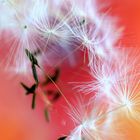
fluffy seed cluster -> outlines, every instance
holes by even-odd
[[[6,55],[3,60],[2,64],[6,64],[6,68],[20,72],[26,72],[28,64],[28,61],[25,55],[25,48],[32,52],[36,52],[38,49],[41,54],[37,56],[40,62],[45,63],[49,65],[53,65],[66,58],[72,63],[75,63],[73,52],[78,51],[76,50],[86,51],[88,55],[88,66],[93,80],[82,84],[77,87],[80,92],[89,93],[90,95],[90,100],[84,104],[79,98],[78,100],[79,104],[76,107],[71,105],[70,115],[77,126],[73,129],[68,137],[69,140],[112,140],[121,139],[120,128],[122,127],[120,123],[114,125],[115,122],[122,116],[133,121],[140,121],[140,111],[139,107],[140,101],[140,80],[139,67],[138,63],[139,59],[137,51],[134,52],[134,48],[124,49],[116,45],[121,35],[122,28],[115,27],[115,19],[109,16],[109,11],[104,12],[105,5],[101,5],[95,0],[20,0],[0,0],[0,39],[6,38],[9,45],[5,46],[0,46],[6,49]]]
[[[40,63],[45,61],[49,65],[56,63],[56,59],[61,61],[62,59],[69,58],[68,60],[72,63],[74,63],[74,53],[78,50],[83,50],[87,49],[89,54],[89,65],[92,65],[92,62],[96,55],[98,55],[102,57],[106,57],[107,53],[111,53],[112,47],[115,43],[120,34],[119,30],[117,31],[111,22],[107,12],[100,15],[100,11],[103,8],[98,6],[95,0],[82,1],[58,0],[29,0],[0,0],[0,31],[1,39],[6,40],[6,46],[1,45],[1,48],[5,48],[6,53],[3,58],[1,63],[5,65],[9,69],[14,70],[17,72],[27,72],[28,61],[26,59],[25,52],[25,48],[32,52],[36,52],[38,49],[41,53],[41,56],[39,56]],[[113,34],[115,31],[115,35]]]

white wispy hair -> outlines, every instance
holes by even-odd
[[[118,58],[110,61],[96,61],[98,62],[94,63],[94,67],[91,70],[91,74],[93,78],[93,80],[89,82],[85,83],[82,83],[82,86],[78,86],[79,91],[85,92],[87,93],[91,93],[93,97],[91,98],[91,102],[97,99],[98,99],[98,101],[102,102],[102,99],[106,99],[109,104],[109,109],[111,110],[115,108],[122,107],[119,111],[119,112],[123,114],[123,113],[129,118],[136,120],[140,120],[139,116],[140,110],[139,111],[140,95],[140,75],[139,68],[140,70],[139,60],[140,58],[138,49],[130,48],[126,48],[128,49],[120,49],[120,55],[118,55]],[[96,92],[96,97],[95,95]]]
[[[121,135],[119,135],[117,129],[117,124],[114,128],[113,121],[114,121],[112,115],[118,108],[110,111],[108,109],[106,102],[100,102],[99,104],[99,99],[96,103],[97,99],[94,103],[90,104],[89,104],[87,100],[86,103],[80,98],[78,98],[75,105],[71,106],[71,111],[70,109],[69,114],[73,120],[76,126],[71,132],[71,133],[68,137],[69,140],[84,140],[82,139],[89,140],[108,140],[115,137],[116,136],[121,139]]]
[[[34,0],[30,1],[26,0],[12,1],[8,0],[3,2],[1,2],[0,5],[2,8],[0,12],[1,12],[2,16],[0,18],[0,32],[3,33],[8,32],[6,37],[9,43],[9,53],[7,53],[7,57],[2,61],[7,62],[7,68],[8,68],[10,67],[8,66],[13,64],[12,68],[16,69],[16,71],[23,72],[27,70],[27,65],[28,67],[27,61],[25,57],[25,53],[24,51],[26,47],[29,51],[35,51],[39,49],[43,52],[43,56],[47,56],[46,53],[53,55],[58,55],[60,56],[73,51],[74,49],[72,42],[73,42],[74,38],[70,31],[69,30],[66,25],[68,20],[71,13],[72,7],[67,5],[65,7],[65,2],[62,0],[59,3],[54,0],[51,1],[47,0]],[[6,12],[7,13],[3,16],[4,15],[2,14]],[[72,57],[71,55],[71,59],[72,61]],[[57,48],[60,47],[62,48]],[[47,53],[46,51],[47,48]],[[10,53],[10,58],[9,56]]]
[[[9,67],[17,71],[18,72],[26,72],[27,70],[28,62],[25,53],[25,48],[29,50],[30,51],[36,51],[38,47],[39,48],[41,44],[38,44],[37,40],[40,38],[38,37],[35,29],[33,23],[40,19],[40,17],[44,16],[46,13],[46,7],[45,2],[44,0],[40,1],[39,0],[35,1],[34,0],[30,1],[25,0],[25,1],[19,0],[21,1],[7,1],[7,3],[3,6],[8,6],[9,10],[6,13],[8,13],[8,14],[13,12],[12,16],[8,17],[10,16],[6,14],[5,17],[7,19],[5,24],[5,20],[2,19],[1,22],[2,25],[6,25],[7,26],[0,26],[0,30],[4,33],[7,32],[7,37],[8,47],[9,52],[3,61],[6,61],[6,65],[9,69]],[[5,11],[1,11],[1,14],[3,14],[4,12]]]
[[[65,1],[61,0],[61,2],[57,4],[55,0],[52,1],[47,1],[47,13],[45,17],[40,18],[40,20],[36,22],[34,22],[34,25],[37,31],[38,35],[42,37],[42,40],[41,40],[46,47],[47,48],[45,52],[45,50],[43,50],[44,56],[43,58],[46,62],[51,64],[54,65],[53,61],[49,62],[51,57],[51,60],[53,60],[53,56],[55,58],[57,58],[57,63],[60,57],[62,59],[59,61],[63,60],[62,56],[67,57],[69,58],[70,62],[74,63],[73,62],[73,52],[76,50],[74,46],[75,46],[74,41],[74,37],[71,32],[67,26],[69,20],[72,15],[71,14],[73,9],[71,3],[70,5],[69,1]],[[57,7],[57,13],[56,10],[56,5]],[[63,2],[63,6],[62,4]],[[55,60],[56,62],[56,59]]]
[[[118,71],[119,78],[117,79],[115,79],[115,81],[111,88],[111,94],[110,98],[111,108],[115,108],[119,106],[124,106],[118,113],[118,118],[120,114],[122,114],[132,121],[140,121],[140,108],[139,110],[140,104],[140,71],[139,73],[140,67],[139,62],[140,58],[139,54],[139,50],[135,48],[130,48],[126,50],[125,49],[125,54],[123,54],[123,58],[120,58],[117,60],[121,62],[119,63],[123,63],[123,67]],[[129,51],[129,55],[128,53]]]
[[[108,15],[108,12],[104,13],[103,13],[100,11],[104,8],[98,4],[96,0],[86,0],[88,1],[83,1],[78,4],[76,4],[80,1],[74,1],[73,3],[74,7],[73,14],[72,18],[73,18],[71,26],[72,26],[70,29],[74,35],[87,49],[89,54],[88,53],[89,59],[89,64],[91,67],[96,55],[97,56],[103,58],[108,59],[108,55],[110,54],[110,56],[113,55],[114,51],[114,47],[116,43],[120,37],[121,36],[122,28],[116,28],[116,21],[112,17]]]
[[[72,61],[72,52],[79,49],[82,46],[88,50],[89,64],[91,66],[96,55],[98,56],[107,58],[108,53],[113,51],[113,46],[117,41],[120,35],[120,30],[116,30],[115,24],[111,21],[115,21],[107,14],[102,14],[100,10],[102,9],[95,0],[80,1],[58,0],[60,1],[52,0],[53,1],[45,0],[30,0],[32,1],[24,0],[5,0],[0,2],[0,7],[2,7],[0,11],[2,13],[0,18],[0,30],[8,31],[10,34],[7,35],[8,40],[11,40],[10,45],[10,52],[11,58],[5,57],[9,59],[8,66],[13,62],[13,68],[15,68],[19,71],[26,71],[27,63],[24,52],[25,48],[29,49],[30,51],[34,51],[39,48],[43,53],[42,59],[51,59],[47,57],[47,52],[49,55],[68,54],[70,51],[70,58]],[[3,13],[7,13],[4,15],[3,17]],[[78,46],[74,45],[78,43]],[[15,56],[12,58],[13,54]]]
[[[117,77],[118,80],[118,68],[120,69],[121,69],[121,65],[118,67],[117,68],[118,65],[113,62],[118,61],[115,59],[110,58],[112,59],[107,61],[103,60],[101,60],[93,61],[95,62],[91,65],[94,66],[90,68],[90,72],[89,73],[92,79],[88,82],[79,82],[79,85],[75,87],[80,92],[88,93],[89,95],[89,93],[93,94],[94,97],[94,93],[101,93],[109,96],[111,93],[110,91],[112,86],[114,83]]]
[[[6,15],[1,17],[0,20],[1,24],[0,25],[0,29],[1,33],[5,33],[6,35],[7,40],[9,48],[8,47],[9,52],[5,55],[7,55],[4,60],[3,58],[3,63],[7,62],[6,63],[6,69],[9,69],[9,67],[17,72],[26,72],[27,70],[28,62],[26,58],[25,52],[25,48],[34,53],[37,49],[41,50],[42,54],[46,56],[46,48],[56,53],[51,55],[58,55],[57,52],[57,45],[62,45],[60,46],[68,52],[71,48],[69,48],[70,40],[71,42],[70,37],[68,29],[64,26],[65,22],[68,18],[68,14],[64,14],[63,10],[61,9],[62,7],[59,8],[57,3],[56,5],[55,1],[41,0],[34,0],[30,1],[26,0],[25,1],[21,0],[17,1],[6,1],[0,3],[2,8],[1,12],[2,14],[6,12],[7,13]],[[52,42],[47,43],[50,39]],[[47,51],[48,54],[50,54],[50,51]],[[56,6],[57,4],[57,13],[56,10]],[[48,46],[54,46],[50,48]],[[8,14],[11,13],[10,15]]]

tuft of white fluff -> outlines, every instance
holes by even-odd
[[[43,56],[40,60],[46,59],[46,63],[51,57],[56,56],[55,59],[62,55],[66,58],[68,57],[73,62],[73,53],[80,49],[86,48],[88,52],[89,62],[89,66],[92,67],[95,57],[99,57],[104,59],[108,59],[108,53],[113,54],[114,46],[121,34],[120,29],[116,30],[115,26],[114,21],[108,14],[104,14],[101,12],[102,8],[95,0],[80,1],[60,0],[59,1],[53,0],[52,1],[46,0],[30,0],[32,1],[24,0],[2,0],[0,3],[0,34],[3,34],[5,30],[7,32],[6,37],[9,42],[9,52],[7,56],[4,61],[7,61],[7,68],[12,64],[12,68],[16,68],[16,71],[26,71],[28,64],[25,55],[24,50],[26,48],[33,52],[39,49],[42,51]],[[60,57],[61,61],[65,59]]]
[[[117,110],[121,109],[119,108],[117,108],[113,110],[108,110],[108,106],[106,102],[97,101],[97,100],[91,103],[90,101],[90,103],[86,101],[84,102],[83,98],[79,97],[78,97],[75,103],[71,107],[69,111],[69,114],[73,121],[74,121],[75,127],[71,132],[72,133],[68,136],[68,140],[84,140],[82,139],[89,140],[106,140],[114,138],[116,136],[121,139],[121,134],[117,134],[120,133],[116,130],[118,129],[119,131],[119,125],[114,126],[113,122],[116,120],[113,117]],[[110,133],[105,133],[108,132]]]

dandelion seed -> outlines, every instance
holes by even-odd
[[[68,25],[69,26],[73,26],[69,28],[73,34],[79,42],[81,41],[88,51],[89,61],[89,66],[92,66],[93,60],[94,62],[95,57],[100,57],[104,59],[108,59],[108,54],[110,54],[110,56],[114,54],[114,48],[115,44],[120,36],[121,32],[121,30],[116,30],[113,23],[110,21],[113,21],[113,19],[106,14],[103,14],[99,11],[101,10],[99,5],[98,4],[95,0],[87,0],[85,3],[85,1],[80,3],[80,5],[76,2],[74,1],[73,3],[74,7],[72,19],[72,24]],[[81,23],[81,17],[85,17],[86,19],[86,24],[83,24],[83,26],[79,26],[79,23]],[[113,36],[114,32],[116,33],[116,36]]]
[[[55,92],[54,96],[52,100],[53,102],[57,101],[60,97],[60,93],[59,92]]]
[[[137,52],[133,51],[130,47],[129,51],[127,48],[127,52],[125,49],[125,54],[123,54],[123,57],[118,59],[119,63],[120,62],[118,66],[119,67],[116,72],[117,73],[117,77],[114,78],[114,82],[111,86],[110,91],[110,96],[108,96],[109,102],[110,102],[112,106],[111,108],[115,108],[119,106],[126,106],[118,113],[124,114],[128,119],[139,121],[139,113],[140,93],[139,95],[140,87],[140,82],[139,77],[140,79],[139,66],[139,55],[137,55],[138,56],[132,59],[132,56],[137,56],[136,55],[136,53],[140,54],[136,48]],[[121,58],[121,62],[120,60]],[[134,54],[135,52],[135,55]]]
[[[35,107],[36,93],[37,85],[35,84],[33,84],[30,88],[28,87],[23,83],[21,83],[22,87],[26,90],[26,95],[32,94],[32,109],[36,108]]]
[[[99,81],[99,86],[97,86],[97,89],[99,93],[101,96],[99,97],[100,99],[104,96],[106,96],[110,106],[109,108],[116,108],[120,106],[125,106],[118,112],[121,114],[132,120],[136,120],[139,121],[139,107],[140,97],[139,90],[140,85],[139,84],[140,82],[139,77],[140,79],[139,66],[139,55],[136,55],[140,53],[139,52],[136,48],[136,51],[135,51],[130,48],[129,49],[125,49],[124,54],[122,50],[121,54],[122,53],[116,61],[116,64],[111,67],[107,62],[106,65],[106,66],[110,68],[108,72],[106,70],[108,69],[105,69],[105,71],[104,75],[102,75],[100,79],[97,79],[97,84]],[[94,90],[94,83],[96,83],[96,79],[90,86],[91,86],[92,90]],[[103,83],[104,83],[104,87],[100,80],[104,80],[104,76],[105,76],[106,76],[106,80]],[[100,73],[101,73],[101,71],[99,72],[99,68],[97,71]],[[134,58],[133,56],[138,56]],[[96,77],[96,75],[92,75],[95,77]],[[106,81],[108,78],[108,82]],[[93,89],[92,87],[93,85]]]
[[[40,65],[39,67],[38,62],[34,55],[26,49],[25,50],[26,54],[30,60],[32,64],[31,63],[32,67],[32,71],[34,79],[38,85],[39,82],[37,74],[36,67],[37,65],[40,69]],[[36,65],[36,66],[35,67],[35,65]]]
[[[24,83],[21,82],[22,87],[26,90],[26,95],[33,94],[34,94],[37,87],[36,83],[35,85],[34,83],[31,87],[27,87]]]
[[[36,82],[37,85],[39,82],[37,74],[36,68],[34,64],[32,64],[32,71],[34,79]]]
[[[140,91],[139,86],[140,88],[140,82],[138,77],[140,77],[135,73],[130,73],[132,74],[128,73],[131,75],[125,75],[123,79],[123,80],[116,82],[116,83],[112,88],[112,99],[111,99],[114,106],[125,105],[126,105],[126,108],[124,108],[123,112],[119,112],[122,113],[124,113],[128,118],[132,119],[132,118],[138,121],[139,121],[140,117],[139,119],[139,115],[140,111],[139,113],[140,96]],[[133,76],[136,74],[138,76]]]
[[[34,109],[36,104],[35,100],[36,102],[36,93],[34,93],[32,99],[32,109]]]
[[[106,94],[106,95],[110,96],[111,92],[111,88],[115,81],[115,78],[118,78],[118,75],[117,70],[114,69],[118,66],[112,61],[113,60],[107,62],[107,61],[98,60],[93,63],[93,67],[91,67],[90,72],[90,73],[92,80],[88,82],[81,82],[81,85],[79,82],[79,85],[75,87],[80,92],[89,93],[87,94],[91,93],[92,94],[93,92],[93,97],[95,92],[98,93]],[[115,59],[114,60],[115,62]]]
[[[54,75],[49,77],[52,79],[55,83],[57,81],[60,75],[60,70],[61,69],[57,68],[56,67]],[[44,84],[42,85],[46,85],[53,82],[47,77],[49,76],[46,76],[46,81],[42,83]]]
[[[45,108],[44,111],[45,118],[48,123],[50,120],[49,113],[47,108]]]
[[[92,104],[86,103],[86,104],[78,98],[78,99],[76,102],[76,106],[71,106],[71,110],[69,114],[70,114],[71,117],[76,125],[76,126],[74,129],[68,137],[69,140],[81,140],[85,138],[87,140],[95,139],[95,140],[99,139],[104,139],[106,140],[114,136],[115,134],[115,130],[111,123],[112,123],[113,120],[110,119],[112,119],[110,114],[114,112],[113,111],[110,113],[107,108],[104,107],[105,105],[98,103],[99,104],[94,104],[92,101]],[[109,134],[105,133],[106,131],[110,132]]]
[[[39,48],[32,53],[34,54],[32,55],[37,56],[41,54],[41,50]]]
[[[25,49],[26,54],[27,56],[30,60],[32,64],[33,65],[37,65],[39,68],[38,62],[35,56],[27,49]]]
[[[66,140],[67,136],[63,136],[63,137],[58,138],[58,140]]]
[[[66,8],[67,11],[63,11],[61,6],[59,7],[57,7],[57,12],[53,10],[55,9],[54,5],[51,4],[54,2],[49,2],[48,0],[47,5],[47,11],[46,16],[42,17],[41,18],[41,19],[34,23],[34,27],[35,26],[37,30],[39,35],[41,35],[44,39],[44,41],[47,47],[51,46],[51,44],[55,45],[57,48],[58,46],[66,50],[69,49],[72,40],[70,31],[67,28],[65,24],[67,24],[67,22],[69,19],[70,14],[71,12],[71,8],[69,12]],[[64,6],[63,7],[64,9]],[[43,42],[43,39],[42,40]]]
[[[50,101],[53,102],[57,101],[60,97],[61,95],[58,91],[48,90],[47,90],[46,94],[50,97]]]
[[[3,63],[7,63],[6,68],[10,67],[13,68],[17,69],[17,71],[22,72],[27,70],[28,62],[26,58],[25,57],[24,51],[26,47],[29,51],[33,51],[37,49],[35,48],[40,48],[41,44],[38,44],[38,41],[40,38],[37,34],[33,24],[35,21],[39,20],[40,17],[44,15],[46,5],[43,2],[43,0],[41,1],[36,0],[38,1],[34,2],[36,1],[21,1],[17,3],[8,3],[4,8],[7,6],[10,7],[8,12],[10,13],[10,10],[15,12],[12,13],[14,14],[9,17],[6,15],[9,20],[10,21],[7,21],[6,27],[0,27],[0,31],[6,30],[8,32],[7,36],[10,48],[8,48],[8,52],[7,55],[3,61]],[[5,20],[1,20],[3,21],[0,23],[4,24]],[[10,54],[10,58],[8,57],[9,52]],[[30,4],[33,7],[29,7]]]

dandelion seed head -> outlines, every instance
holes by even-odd
[[[83,44],[90,54],[89,57],[90,62],[92,63],[91,56],[93,60],[96,55],[103,57],[106,57],[106,50],[101,46],[106,46],[107,42],[111,42],[110,37],[110,31],[106,33],[105,26],[109,25],[109,21],[105,19],[107,17],[106,15],[104,19],[100,14],[100,8],[96,1],[87,0],[86,2],[84,1],[78,2],[80,1],[69,1],[59,0],[59,2],[55,0],[49,1],[44,0],[40,0],[34,1],[35,0],[27,1],[19,0],[12,1],[8,0],[3,8],[2,14],[7,8],[6,16],[1,16],[0,20],[1,21],[1,29],[7,29],[13,33],[13,38],[19,40],[17,44],[25,49],[26,45],[28,49],[33,50],[41,46],[41,50],[43,47],[43,55],[46,55],[46,46],[49,46],[56,54],[58,49],[63,49],[66,54],[74,50],[76,45],[73,43]],[[15,42],[12,46],[17,47]],[[50,47],[51,46],[56,46],[54,48]],[[57,5],[57,12],[55,10]],[[47,53],[53,55],[53,53]],[[43,56],[42,59],[46,59]],[[71,57],[72,62],[72,56]]]
[[[132,56],[131,55],[137,52],[133,52],[131,49],[124,52],[126,53],[117,60],[119,61],[119,62],[116,68],[117,78],[116,76],[112,85],[111,84],[110,93],[111,93],[109,97],[108,95],[108,98],[112,107],[115,108],[121,106],[122,106],[122,109],[118,112],[121,114],[122,114],[129,119],[135,121],[133,120],[139,121],[139,119],[140,119],[138,114],[140,113],[139,109],[140,97],[140,82],[139,78],[140,78],[138,62],[139,64],[139,56],[135,57],[132,62],[130,59],[131,58],[132,60]],[[132,52],[130,54],[129,50],[130,51]],[[122,60],[123,61],[120,61],[118,60]],[[137,54],[133,55],[136,56],[136,55]]]
[[[86,140],[96,139],[94,140],[100,139],[98,140],[103,139],[107,140],[115,135],[117,135],[117,131],[116,133],[113,125],[113,123],[112,125],[114,115],[114,111],[109,111],[107,107],[105,107],[106,105],[101,102],[99,103],[100,100],[97,99],[95,102],[91,102],[87,101],[84,103],[78,99],[78,106],[76,105],[75,107],[75,104],[70,112],[70,114],[71,118],[75,118],[72,120],[74,121],[76,126],[75,127],[71,132],[70,137],[69,135],[68,139],[73,140],[80,140],[83,138],[88,139]],[[110,132],[109,134],[105,133],[106,131]],[[117,129],[117,124],[116,127]]]
[[[6,1],[8,2],[4,5],[2,5],[2,10],[3,10],[9,9],[6,12],[7,15],[4,15],[5,17],[0,18],[1,23],[0,30],[3,31],[3,30],[7,32],[7,34],[6,35],[9,48],[8,47],[8,52],[5,57],[3,61],[4,64],[6,62],[6,69],[10,70],[15,68],[14,72],[15,71],[16,71],[20,73],[27,72],[28,62],[28,61],[26,58],[25,52],[25,48],[27,48],[31,51],[35,51],[38,48],[40,48],[41,44],[38,44],[37,38],[40,39],[37,36],[36,30],[35,29],[33,23],[38,20],[44,15],[45,10],[44,9],[46,8],[45,1],[25,1],[19,0],[21,1]],[[10,58],[8,54],[8,53],[10,53]],[[2,11],[2,13],[6,13],[3,11]],[[6,25],[5,23],[6,21]],[[6,61],[7,59],[7,63]]]
[[[130,109],[131,111],[131,108],[133,104],[132,102],[127,99],[122,99],[124,104],[124,106],[125,104],[129,111]]]

